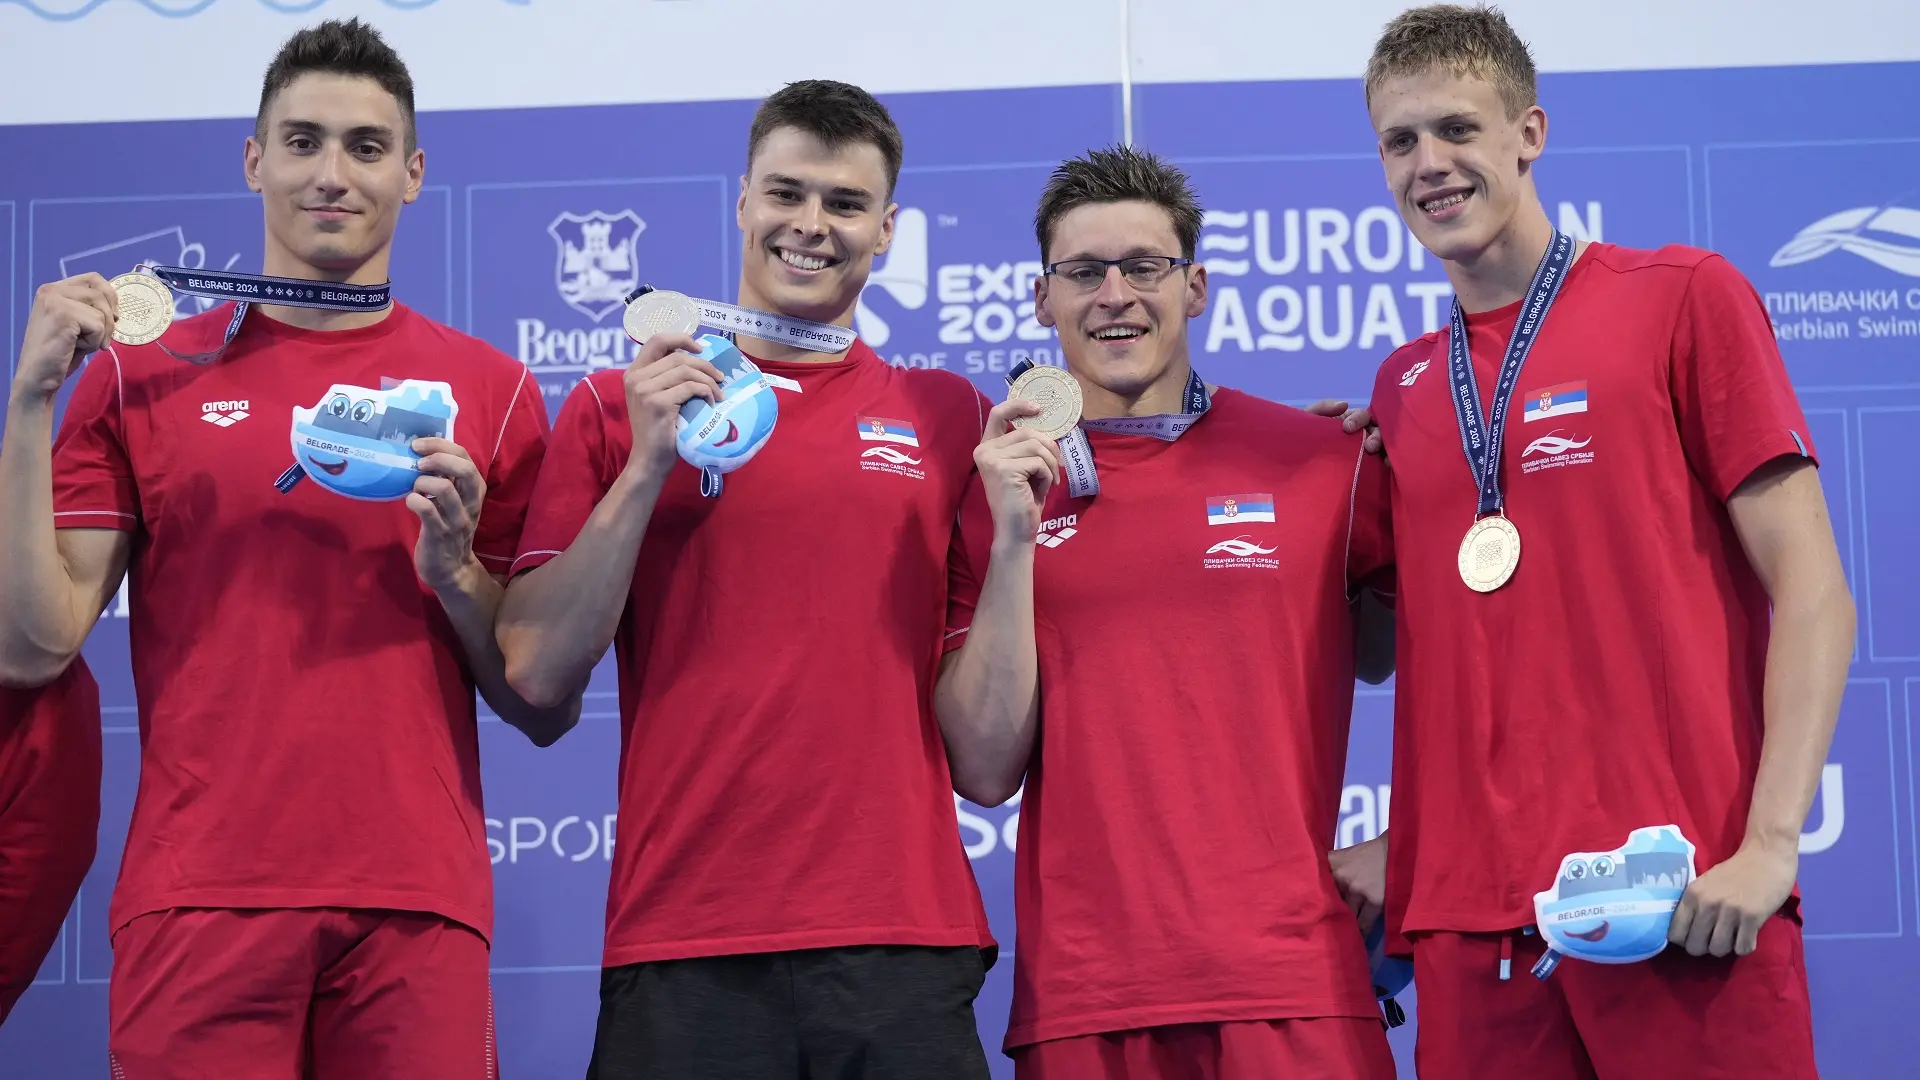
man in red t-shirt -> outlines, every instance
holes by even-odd
[[[1035,285],[1036,317],[1056,330],[1086,418],[1058,442],[1018,421],[1042,413],[1020,388],[989,415],[955,562],[946,656],[936,700],[959,792],[984,806],[1002,803],[1025,781],[1017,849],[1015,989],[1006,1045],[1022,1078],[1392,1076],[1394,1071],[1359,929],[1330,869],[1326,846],[1335,829],[1356,670],[1354,605],[1363,582],[1391,575],[1385,465],[1337,421],[1201,382],[1189,363],[1187,326],[1206,306],[1206,270],[1193,262],[1202,214],[1183,174],[1150,154],[1114,147],[1063,163],[1042,196],[1036,224],[1045,271]]]
[[[124,574],[130,578],[131,658],[142,732],[139,790],[109,917],[113,951],[109,1045],[116,1077],[492,1075],[494,1063],[488,969],[492,882],[482,820],[474,690],[537,743],[551,742],[577,716],[577,702],[535,710],[511,692],[491,629],[547,434],[542,398],[521,364],[384,296],[368,309],[225,303],[141,345],[115,341],[116,328],[148,324],[153,309],[129,308],[97,274],[42,286],[27,324],[0,461],[0,665],[14,681],[46,681],[70,661]],[[248,286],[335,298],[381,295],[399,210],[418,195],[424,174],[407,69],[372,29],[354,20],[297,32],[267,70],[255,134],[246,141],[246,182],[263,196],[266,278]],[[51,450],[55,392],[88,355]]]
[[[1439,5],[1406,12],[1386,28],[1367,71],[1367,96],[1389,187],[1412,233],[1443,261],[1458,302],[1454,326],[1406,344],[1381,366],[1371,406],[1390,456],[1401,642],[1396,693],[1394,819],[1387,847],[1386,906],[1399,949],[1411,944],[1420,1015],[1416,1059],[1422,1075],[1500,1078],[1813,1077],[1815,1067],[1795,882],[1798,838],[1818,786],[1848,667],[1855,619],[1822,497],[1811,441],[1758,295],[1722,256],[1682,246],[1642,251],[1560,235],[1547,218],[1531,178],[1547,134],[1528,51],[1498,12]],[[1656,903],[1679,898],[1668,927]]]
[[[709,498],[698,470],[676,459],[676,412],[695,396],[714,401],[720,373],[687,334],[657,333],[628,369],[590,375],[568,397],[557,418],[498,629],[512,685],[535,702],[578,693],[610,644],[618,657],[621,705],[619,820],[608,904],[600,1012],[590,1077],[986,1077],[972,1006],[994,948],[956,824],[950,774],[930,703],[941,648],[948,551],[987,406],[980,392],[953,372],[893,368],[857,339],[841,353],[814,352],[740,333],[735,342],[769,378],[779,414],[769,441]],[[736,218],[743,233],[741,306],[848,328],[873,262],[891,242],[902,137],[883,105],[847,83],[811,81],[792,84],[763,101],[752,126]]]
[[[50,684],[35,689],[0,689],[0,926],[7,929],[0,937],[0,1025],[36,975],[56,939],[95,854],[100,802],[102,735],[97,686],[84,659],[78,658]]]

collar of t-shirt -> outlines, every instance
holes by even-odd
[[[1177,445],[1191,442],[1204,429],[1217,422],[1223,405],[1230,417],[1238,405],[1236,398],[1240,391],[1210,385],[1210,406],[1207,412],[1176,440],[1167,440],[1152,435],[1105,431],[1095,428],[1081,428],[1094,450],[1098,465],[1125,464],[1150,460],[1170,451]]]
[[[856,339],[845,355],[836,359],[820,361],[787,361],[767,360],[743,351],[777,389],[804,393],[807,386],[816,386],[861,370],[869,363],[884,363],[879,357],[863,340]]]
[[[387,316],[372,324],[346,329],[313,329],[295,326],[273,318],[257,308],[249,311],[234,339],[234,345],[261,345],[271,342],[286,342],[318,346],[362,345],[387,337],[400,331],[417,316],[410,308],[395,300]],[[234,303],[224,302],[195,317],[191,340],[177,345],[170,336],[168,343],[178,351],[193,351],[218,345],[230,320]]]
[[[1526,300],[1522,297],[1507,305],[1476,313],[1466,313],[1464,317],[1469,331],[1491,331],[1510,332]],[[1572,265],[1562,286],[1562,295],[1585,276],[1586,267],[1593,262],[1602,245],[1597,242],[1588,245]],[[1446,335],[1443,327],[1441,341],[1444,346]]]

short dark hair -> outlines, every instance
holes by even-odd
[[[771,133],[779,128],[792,127],[815,137],[830,149],[864,143],[878,147],[886,164],[888,189],[885,197],[891,199],[903,161],[903,137],[887,109],[867,91],[847,83],[829,80],[804,80],[788,84],[764,100],[756,112],[749,133],[748,172],[754,156]]]
[[[1063,217],[1078,206],[1138,200],[1158,206],[1169,214],[1184,257],[1194,257],[1203,215],[1186,173],[1156,155],[1128,146],[1117,145],[1090,151],[1083,156],[1067,160],[1054,170],[1044,190],[1035,216],[1035,228],[1043,263],[1047,261],[1052,231]]]
[[[256,124],[256,138],[265,139],[268,110],[275,96],[302,75],[314,72],[363,77],[373,80],[395,99],[403,116],[406,152],[410,154],[417,145],[413,83],[405,63],[372,26],[355,17],[347,20],[329,20],[297,32],[284,43],[265,73]]]
[[[1436,69],[1454,76],[1472,76],[1486,81],[1498,92],[1510,121],[1537,103],[1537,78],[1535,65],[1528,48],[1497,7],[1436,4],[1407,10],[1387,24],[1373,51],[1366,71],[1365,87],[1369,105],[1372,95],[1387,78],[1421,75]]]

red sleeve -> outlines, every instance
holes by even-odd
[[[970,472],[967,482],[967,488],[953,532],[948,561],[948,603],[943,651],[950,651],[964,644],[978,600],[982,581],[990,556],[993,525],[984,489],[976,472]]]
[[[543,397],[530,371],[524,369],[514,388],[494,446],[486,481],[487,493],[472,545],[476,556],[492,573],[505,574],[515,560],[549,437],[549,424]]]
[[[1750,283],[1723,257],[1713,254],[1695,268],[1677,318],[1672,343],[1670,389],[1682,443],[1692,468],[1723,502],[1761,465],[1783,454],[1817,460],[1808,428],[1787,374],[1764,305]]]
[[[591,379],[583,379],[567,397],[555,422],[533,489],[511,574],[536,568],[565,551],[611,486],[617,470],[610,467],[606,429],[607,410]]]
[[[55,682],[34,691],[0,690],[0,803],[6,807],[0,821],[0,912],[4,912],[8,931],[0,937],[0,1018],[4,1016],[34,978],[54,943],[95,856],[101,797],[102,735],[97,685],[83,658],[77,658]]]
[[[90,358],[74,384],[53,448],[53,498],[56,527],[103,528],[131,531],[139,526],[140,506],[137,486],[125,445],[123,417],[124,391],[118,355],[109,347]]]
[[[1360,449],[1355,466],[1351,496],[1348,538],[1348,579],[1354,587],[1369,587],[1390,601],[1395,591],[1394,555],[1390,501],[1390,479],[1387,466],[1381,456]]]

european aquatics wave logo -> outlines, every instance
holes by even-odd
[[[111,0],[0,0],[0,3],[12,3],[23,7],[33,14],[48,21],[67,22],[82,19]],[[178,19],[196,16],[213,6],[216,0],[126,0],[135,3],[162,17]],[[255,0],[261,5],[278,12],[288,14],[304,14],[325,6],[328,0]],[[417,10],[432,6],[439,0],[381,0],[386,6],[400,10]],[[502,0],[512,6],[530,6],[532,0]]]
[[[1769,265],[1777,269],[1809,262],[1836,252],[1846,252],[1905,276],[1920,277],[1920,210],[1888,204],[1880,206],[1851,208],[1822,218],[1803,228],[1771,257]]]

